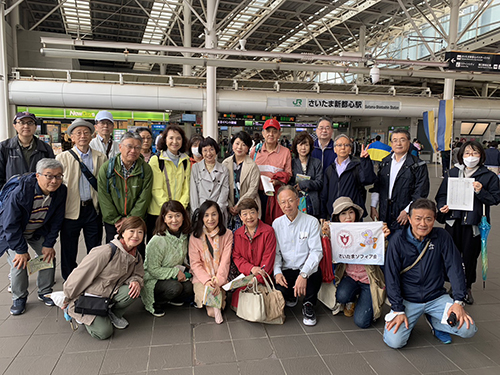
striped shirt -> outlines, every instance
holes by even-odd
[[[270,178],[272,178],[275,173],[280,172],[287,172],[290,178],[292,176],[291,159],[290,151],[286,148],[278,144],[275,150],[271,151],[272,152],[267,151],[266,144],[264,143],[261,149],[257,154],[256,158],[254,159],[259,168],[261,175],[264,175]],[[250,153],[250,157],[253,159],[255,152],[255,147]],[[260,188],[262,189],[262,185]]]
[[[38,228],[42,227],[46,216],[50,206],[52,199],[51,195],[46,196],[40,192],[38,187],[37,187],[29,220],[25,230],[23,234],[26,239],[30,239],[34,233]]]

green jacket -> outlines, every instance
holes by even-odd
[[[181,234],[179,238],[171,234],[167,230],[164,236],[156,235],[151,238],[147,245],[144,265],[145,269],[144,281],[145,281],[144,287],[141,291],[141,297],[147,311],[154,312],[153,305],[155,301],[154,296],[154,290],[158,280],[165,280],[176,279],[179,271],[176,265],[182,265],[187,254],[188,244],[187,234]]]
[[[121,153],[114,157],[104,163],[99,170],[98,179],[98,191],[99,203],[104,222],[110,224],[114,224],[123,217],[136,216],[144,218],[151,200],[151,192],[153,180],[150,166],[146,163],[142,157],[139,157],[132,173],[126,180],[123,177],[121,163]],[[113,160],[115,161],[113,170],[108,171],[109,163]]]

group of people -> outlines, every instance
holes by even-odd
[[[75,147],[54,157],[51,149],[34,136],[36,116],[27,112],[18,113],[13,121],[18,136],[0,143],[0,185],[7,191],[0,210],[0,253],[6,252],[11,266],[12,315],[25,312],[28,293],[28,243],[51,267],[38,271],[38,298],[48,306],[55,305],[50,296],[54,284],[55,244],[60,232],[61,264],[65,298],[63,308],[95,338],[109,338],[114,328],[125,328],[128,324],[123,315],[127,306],[140,296],[147,311],[157,317],[165,315],[166,306],[192,302],[200,309],[206,304],[206,289],[222,299],[221,308],[207,306],[207,312],[218,323],[222,322],[227,297],[222,287],[235,273],[254,274],[261,283],[266,272],[273,276],[289,307],[294,307],[302,296],[303,324],[316,325],[315,303],[323,281],[320,263],[323,256],[320,221],[359,222],[370,216],[385,223],[384,234],[390,238],[385,267],[337,264],[335,268],[338,300],[359,326],[365,328],[380,316],[386,289],[394,318],[387,322],[385,340],[391,347],[404,347],[417,318],[426,313],[437,337],[447,343],[447,334],[472,335],[476,326],[463,310],[463,302],[473,303],[472,289],[480,246],[476,227],[484,210],[489,221],[489,207],[500,202],[499,179],[484,166],[484,149],[476,142],[465,142],[458,155],[459,165],[450,171],[450,177],[471,177],[475,179],[474,213],[450,210],[446,203],[447,175],[436,197],[437,205],[426,199],[429,193],[429,180],[426,163],[410,153],[410,134],[405,130],[396,130],[392,135],[392,153],[382,161],[377,175],[365,147],[354,157],[351,139],[342,134],[333,139],[332,121],[325,117],[318,121],[315,141],[304,131],[293,139],[292,152],[280,144],[281,126],[275,119],[266,120],[262,130],[263,142],[254,146],[249,134],[241,131],[234,136],[231,155],[222,162],[218,162],[219,145],[213,138],[195,135],[188,142],[182,127],[169,125],[157,143],[157,153],[151,153],[152,133],[146,127],[125,133],[118,144],[112,139],[113,117],[108,111],[97,113],[95,124],[78,118],[67,129]],[[113,303],[107,317],[75,312],[75,301],[83,294],[110,297]],[[440,326],[436,307],[426,307],[437,298],[452,302],[460,325],[453,329]],[[88,255],[77,265],[78,239],[82,230]],[[454,299],[445,298],[444,278],[451,280]],[[231,308],[237,310],[240,289],[232,293]],[[432,261],[420,255],[424,247],[434,249]],[[368,185],[372,185],[370,212],[365,205]],[[445,230],[432,229],[436,218],[447,224]],[[266,191],[261,180],[267,178],[275,191]],[[107,243],[101,246],[104,228]]]

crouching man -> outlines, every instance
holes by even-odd
[[[464,310],[464,300],[466,293],[465,277],[461,257],[450,236],[443,228],[433,228],[436,216],[436,204],[430,200],[421,198],[412,203],[409,210],[409,226],[397,231],[389,242],[385,270],[387,293],[392,309],[386,317],[386,324],[384,332],[384,342],[392,348],[400,348],[405,346],[418,319],[424,314],[433,334],[444,344],[451,343],[451,334],[466,338],[472,337],[478,330],[472,319]],[[453,300],[447,293],[444,287],[445,275],[449,278],[453,292]],[[448,323],[441,323],[447,304],[451,305],[446,315]]]

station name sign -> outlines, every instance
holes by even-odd
[[[374,101],[350,99],[341,99],[319,98],[315,99],[295,98],[268,98],[268,107],[277,107],[298,108],[334,109],[333,110],[339,109],[354,110],[396,111],[401,111],[401,102],[397,101]]]
[[[462,71],[492,72],[500,72],[500,54],[486,53],[462,52],[456,51],[445,52],[445,59],[449,64],[447,70]]]

